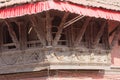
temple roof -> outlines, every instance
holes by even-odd
[[[120,8],[119,4],[120,2],[119,2],[120,0],[114,0],[116,1],[108,0],[103,0],[105,1],[101,0],[1,0],[0,3],[0,18],[2,19],[16,17],[27,15],[36,14],[44,11],[53,9],[55,10],[64,11],[72,13],[75,13],[81,15],[93,17],[100,18],[104,18],[104,19],[120,21]]]
[[[94,7],[103,8],[113,10],[120,11],[120,0],[66,0],[73,3],[80,4],[85,6],[89,6]]]
[[[96,7],[108,9],[113,10],[120,11],[120,0],[54,0],[57,1],[67,1],[73,3],[82,5],[87,6]],[[39,1],[47,1],[45,0],[0,0],[0,8],[11,6],[21,5],[22,4],[31,3]]]

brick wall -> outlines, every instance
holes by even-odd
[[[104,72],[100,71],[78,71],[73,70],[69,71],[50,71],[48,76],[48,72],[46,71],[37,72],[29,73],[24,73],[14,74],[4,75],[0,75],[0,80],[120,80],[120,75],[116,75],[104,74]]]

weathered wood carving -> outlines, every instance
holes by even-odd
[[[57,69],[55,68],[62,69],[56,66],[61,66],[63,70],[65,68],[69,69],[69,67],[74,66],[78,68],[79,69],[86,69],[83,67],[87,66],[98,67],[98,69],[105,69],[105,67],[110,67],[111,60],[110,57],[110,50],[109,35],[111,35],[115,31],[115,35],[113,40],[111,44],[115,44],[118,39],[118,35],[119,33],[120,27],[117,27],[114,31],[109,34],[107,21],[104,20],[99,18],[99,19],[94,18],[90,17],[86,17],[78,15],[67,13],[69,12],[64,12],[60,15],[57,11],[57,15],[51,14],[51,11],[50,11],[45,12],[32,15],[27,15],[23,18],[9,19],[5,19],[4,22],[5,23],[0,29],[0,74],[7,73],[21,72],[34,71],[39,71],[45,69]],[[3,37],[2,33],[4,25],[7,30],[6,29],[5,34],[6,37]],[[3,47],[7,48],[7,51],[1,49]],[[16,49],[10,49],[14,47],[15,45]],[[51,20],[51,17],[55,17],[53,18]],[[12,37],[12,42],[11,40]]]
[[[0,74],[3,73],[7,73],[20,72],[24,72],[26,70],[26,66],[29,70],[27,71],[34,71],[39,64],[39,68],[36,69],[40,70],[43,69],[55,64],[55,65],[59,64],[63,64],[63,67],[68,64],[72,66],[73,65],[78,64],[76,65],[91,66],[102,66],[100,65],[109,66],[110,64],[110,56],[109,52],[103,51],[102,50],[100,54],[99,51],[100,50],[97,50],[93,52],[90,53],[89,51],[80,51],[79,49],[75,49],[71,51],[69,48],[65,47],[61,48],[58,47],[53,49],[52,50],[48,48],[48,49],[44,50],[46,49],[40,49],[38,48],[34,49],[30,49],[22,51],[15,51],[3,52],[1,56],[0,57]],[[16,67],[15,69],[11,67]],[[23,68],[21,70],[21,67],[25,67]],[[14,71],[11,71],[12,70]]]
[[[60,24],[58,28],[58,32],[57,32],[52,44],[55,46],[56,46],[59,40],[64,27],[64,24],[69,14],[68,12],[66,13],[65,13]]]
[[[53,38],[52,35],[52,31],[51,33],[52,26],[51,19],[49,11],[46,11],[46,39],[48,43],[48,46],[52,45]]]
[[[91,19],[92,18],[88,18],[88,20],[87,18],[85,22],[82,27],[82,28],[79,33],[74,43],[74,46],[80,45],[79,44],[81,41],[82,37],[84,34],[89,23]]]
[[[13,29],[11,24],[10,23],[8,19],[6,19],[5,22],[8,28],[9,33],[12,39],[15,44],[16,48],[19,49],[20,47],[20,45],[16,35]]]
[[[94,40],[94,46],[95,48],[98,44],[100,40],[100,37],[103,35],[104,29],[106,26],[106,20],[101,27],[101,28],[97,34],[97,35]]]
[[[32,16],[29,16],[30,21],[32,22],[32,26],[35,31],[36,32],[39,39],[43,45],[44,47],[46,44],[46,40],[44,34],[44,32],[38,27],[41,25],[37,25],[37,23],[36,19],[34,15],[30,15]]]
[[[113,39],[111,43],[112,48],[115,44],[116,46],[116,42],[117,44],[118,42],[120,30],[120,26],[118,26],[115,32],[114,38]]]

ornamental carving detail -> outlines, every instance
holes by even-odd
[[[40,70],[49,68],[50,65],[55,64],[64,64],[63,66],[67,64],[72,65],[76,64],[81,65],[81,64],[85,66],[87,65],[85,64],[89,64],[91,66],[96,65],[100,65],[98,66],[103,65],[101,66],[110,64],[110,54],[108,53],[100,54],[96,53],[92,53],[82,52],[82,53],[79,51],[54,51],[56,50],[52,51],[46,50],[47,51],[39,49],[35,49],[35,50],[16,51],[7,52],[3,52],[0,56],[0,72],[1,70],[0,74],[5,73],[19,72],[34,71],[38,71]]]

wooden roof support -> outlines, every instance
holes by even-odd
[[[3,25],[2,27],[3,23],[0,23],[0,52],[2,52],[3,44]]]
[[[118,41],[118,46],[120,46],[120,36],[119,34]]]
[[[84,17],[85,16],[80,15],[76,17],[69,21],[64,24],[64,28],[65,28],[76,22]]]
[[[42,32],[43,32],[40,28],[39,30],[40,26],[39,28],[40,24],[39,26],[34,15],[30,15],[29,18],[32,24],[32,28],[34,29],[36,33],[38,38],[44,47],[46,45],[46,41],[44,36],[43,38]]]
[[[74,43],[74,46],[78,46],[81,41],[84,34],[89,23],[92,18],[88,17],[89,18],[86,18],[85,22],[82,27],[82,28],[79,33]]]
[[[43,46],[47,45],[46,44],[46,40],[44,35],[42,34],[44,34],[43,30],[40,29],[40,25],[37,25],[37,22],[34,15],[29,15],[31,16],[28,16],[32,24],[32,26],[36,33]]]
[[[108,26],[108,22],[104,29],[104,34],[103,32],[104,36],[102,37],[102,41],[104,45],[105,49],[110,49],[109,38]]]
[[[50,15],[49,11],[46,11],[46,39],[48,43],[48,46],[52,45],[52,39],[53,41],[52,35],[51,28],[52,30],[52,25]]]
[[[118,42],[120,30],[120,23],[119,26],[118,25],[116,32],[115,30],[115,34],[111,43],[111,47],[114,47]]]
[[[109,34],[110,37],[116,30],[117,30],[118,26],[114,28]]]
[[[27,32],[26,28],[26,24],[22,23],[24,22],[20,22],[18,23],[19,29],[19,35],[20,39],[19,37],[20,45],[20,49],[23,50],[27,48],[27,35],[26,30]]]
[[[58,30],[52,44],[54,45],[52,46],[56,46],[61,36],[62,30],[63,32],[64,25],[66,21],[67,17],[68,19],[69,14],[70,13],[66,12],[63,17],[61,22],[58,28]]]
[[[4,20],[8,28],[8,31],[12,39],[15,44],[16,48],[19,49],[20,47],[20,45],[15,32],[14,31],[11,24],[8,19],[6,19]]]
[[[88,44],[88,48],[92,49],[93,47],[94,34],[95,30],[94,32],[94,18],[92,18],[92,22],[90,22],[89,26],[90,24],[89,29],[88,33],[89,31],[88,36],[89,37]]]
[[[106,27],[106,22],[105,20],[99,31],[97,34],[98,35],[94,38],[93,47],[94,49],[96,46],[96,44],[97,46],[99,42],[102,35],[103,35],[105,27]]]
[[[109,37],[110,36],[117,30],[119,23],[114,26],[115,28],[109,33]]]

